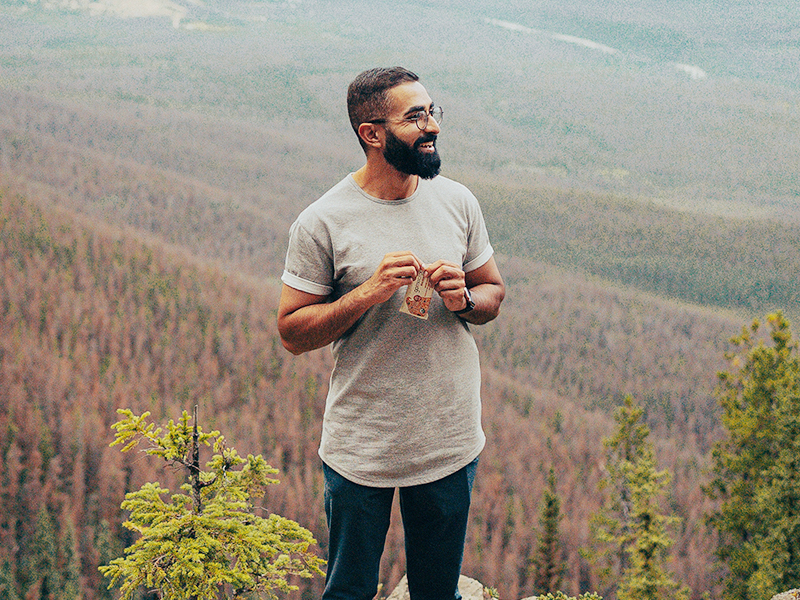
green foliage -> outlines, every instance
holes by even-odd
[[[48,599],[53,594],[58,593],[62,586],[61,576],[58,570],[57,541],[56,527],[52,517],[46,505],[42,504],[37,514],[33,535],[30,546],[26,548],[20,563],[21,568],[17,578],[22,579],[23,589],[27,588],[26,596],[30,595],[36,589],[35,598]]]
[[[577,598],[568,596],[564,592],[559,591],[554,594],[553,593],[549,593],[543,596],[538,596],[536,600],[602,600],[602,597],[594,593],[585,593]]]
[[[0,568],[0,600],[21,600],[16,589],[15,578],[8,562],[4,562]]]
[[[620,197],[602,196],[574,191],[551,191],[476,182],[470,186],[481,198],[487,222],[492,224],[493,243],[499,251],[512,256],[525,257],[600,277],[609,281],[692,303],[742,310],[773,310],[777,307],[796,307],[800,291],[800,279],[784,276],[800,269],[800,228],[794,221],[746,220],[684,212]]]
[[[621,600],[663,600],[669,598],[683,599],[688,597],[688,589],[680,589],[665,568],[667,550],[673,543],[666,529],[677,521],[676,517],[662,514],[658,501],[671,478],[667,470],[657,471],[652,444],[648,441],[649,429],[639,421],[643,418],[643,408],[634,405],[629,395],[613,415],[618,426],[615,434],[603,442],[607,452],[607,475],[601,482],[601,489],[606,491],[605,503],[599,512],[592,516],[591,525],[596,547],[586,554],[600,566],[602,578],[617,580],[617,597]]]
[[[99,568],[104,575],[111,578],[111,586],[121,582],[122,600],[132,599],[141,586],[158,589],[163,600],[217,600],[223,592],[225,598],[262,597],[275,598],[277,593],[298,589],[289,582],[291,575],[308,578],[321,573],[322,560],[308,550],[315,542],[310,532],[293,521],[274,514],[265,519],[256,515],[251,499],[263,497],[266,487],[278,482],[270,476],[278,473],[259,456],[240,457],[233,448],[226,447],[224,438],[216,430],[205,434],[196,423],[190,427],[188,412],[184,412],[179,422],[168,421],[165,431],[147,422],[148,412],[138,417],[129,410],[119,410],[124,418],[113,425],[117,432],[113,445],[123,445],[122,451],[128,451],[143,441],[149,443],[146,452],[186,471],[189,480],[181,488],[185,493],[172,494],[157,483],[145,483],[139,491],[128,493],[122,507],[130,512],[130,519],[123,525],[141,536],[126,552],[126,556]],[[213,445],[214,454],[204,470],[199,469],[199,447]]]
[[[539,520],[540,528],[536,553],[532,560],[532,568],[536,592],[549,593],[557,591],[561,584],[566,567],[560,538],[559,525],[563,517],[561,510],[561,500],[556,492],[554,471],[551,467],[548,479],[548,485],[544,492]]]
[[[65,533],[60,537],[60,547],[59,552],[62,564],[62,586],[59,593],[59,600],[78,600],[80,597],[80,558],[77,551],[75,535],[75,526],[71,520],[66,523]]]
[[[118,552],[115,546],[115,540],[111,532],[110,524],[105,520],[101,520],[97,525],[94,534],[94,546],[98,552],[100,565],[108,564],[114,557],[121,553],[121,548]],[[104,585],[99,585],[97,592],[97,600],[113,600],[113,594],[111,590]]]
[[[761,599],[800,585],[800,358],[787,321],[781,313],[767,315],[772,347],[754,339],[760,328],[758,320],[731,341],[738,348],[727,355],[731,369],[719,374],[720,382],[717,394],[723,410],[722,421],[728,433],[727,438],[716,444],[712,454],[714,478],[705,491],[711,497],[720,501],[719,509],[709,516],[709,524],[721,534],[716,556],[727,568],[724,597],[728,600]]]

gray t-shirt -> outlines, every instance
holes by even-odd
[[[332,344],[334,363],[326,405],[319,455],[328,465],[352,482],[375,487],[409,486],[432,482],[455,472],[476,458],[486,442],[481,426],[480,371],[477,349],[468,325],[445,307],[440,297],[434,292],[427,321],[399,312],[407,287],[403,287],[387,302],[371,307],[346,334]],[[291,228],[283,282],[294,289],[337,299],[368,279],[388,252],[411,251],[426,265],[443,258],[461,266],[467,272],[481,267],[493,254],[478,201],[464,186],[441,176],[420,182],[413,196],[399,201],[384,201],[366,194],[349,175],[301,213]]]

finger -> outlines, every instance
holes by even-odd
[[[459,270],[459,266],[454,263],[440,259],[433,263],[425,267],[426,271],[431,275],[438,270],[444,268],[450,268],[454,269]]]
[[[441,282],[451,280],[464,281],[465,275],[461,269],[450,263],[440,265],[437,269],[430,274],[431,281],[433,285],[437,285]]]
[[[408,251],[403,251],[399,252],[395,252],[385,255],[384,260],[387,264],[390,263],[395,266],[406,266],[411,265],[418,271],[424,268],[422,261],[412,252]]]
[[[433,286],[434,288],[440,295],[445,296],[452,293],[454,296],[463,295],[463,291],[465,287],[464,281],[459,279],[443,279]]]

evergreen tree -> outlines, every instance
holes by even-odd
[[[601,567],[601,575],[607,582],[618,581],[617,596],[619,600],[651,600],[682,599],[688,597],[688,590],[680,588],[665,568],[668,549],[673,543],[666,529],[678,519],[661,513],[658,501],[670,479],[668,471],[657,471],[652,444],[648,441],[649,429],[640,422],[644,409],[634,405],[631,397],[626,397],[623,405],[616,410],[614,416],[617,426],[616,434],[603,441],[607,454],[607,474],[601,482],[601,490],[606,492],[604,506],[592,518],[591,523],[595,549],[587,554]]]
[[[131,600],[141,586],[158,590],[162,600],[216,600],[221,592],[236,597],[275,598],[275,591],[285,592],[297,588],[289,583],[289,576],[311,577],[321,573],[322,561],[308,550],[315,541],[310,532],[293,521],[274,514],[265,519],[255,514],[251,499],[264,496],[266,486],[278,482],[270,477],[276,473],[260,456],[240,457],[234,449],[226,447],[224,438],[217,432],[203,433],[197,423],[195,408],[194,427],[190,426],[187,412],[177,424],[170,420],[165,431],[146,422],[149,412],[137,417],[129,410],[118,411],[125,417],[115,424],[116,438],[112,445],[125,444],[123,451],[130,450],[142,440],[150,444],[146,452],[183,469],[189,481],[181,487],[185,493],[171,495],[167,501],[162,497],[170,492],[156,483],[147,483],[138,491],[127,494],[122,507],[130,512],[130,520],[123,525],[141,536],[126,552],[126,557],[117,559],[99,569],[115,584],[121,580],[122,600]],[[213,445],[214,454],[203,471],[200,467],[200,445]]]
[[[722,422],[728,433],[727,438],[716,444],[712,455],[714,479],[705,490],[710,497],[720,501],[719,508],[709,516],[709,524],[719,532],[718,558],[727,570],[724,595],[725,600],[757,600],[800,585],[800,457],[800,361],[788,322],[781,313],[767,315],[771,347],[755,339],[761,324],[757,321],[731,341],[737,349],[727,354],[731,369],[721,374],[717,395],[723,409]]]
[[[749,591],[752,598],[770,597],[778,592],[800,587],[800,395],[780,397],[776,406],[776,431],[778,438],[775,462],[767,472],[766,485],[756,494],[756,508],[768,524],[765,532],[755,537],[753,545],[757,568],[749,583]]]
[[[99,565],[104,565],[109,564],[111,560],[122,551],[115,547],[110,525],[107,520],[103,519],[95,527],[94,546],[98,554]],[[113,594],[111,590],[104,585],[100,585],[97,591],[97,596],[98,600],[113,600]]]
[[[561,585],[565,569],[563,553],[559,530],[560,521],[563,517],[561,510],[561,500],[556,492],[554,471],[551,467],[548,478],[548,485],[544,492],[539,520],[540,528],[536,553],[531,562],[536,592],[541,594],[557,592]]]
[[[20,600],[16,587],[16,582],[13,571],[8,562],[5,562],[0,569],[0,600]]]
[[[625,550],[628,556],[628,565],[622,576],[617,595],[619,600],[658,600],[669,597],[680,598],[688,598],[688,590],[680,589],[665,568],[667,550],[673,543],[667,532],[668,526],[678,521],[676,517],[663,515],[658,505],[658,499],[670,479],[668,471],[657,471],[654,456],[650,452],[628,470],[631,499],[630,506],[630,542]]]
[[[62,586],[58,596],[58,600],[77,600],[81,597],[80,580],[80,558],[77,549],[75,537],[75,528],[72,519],[67,519],[65,527],[60,539],[60,567]]]
[[[43,502],[39,508],[31,541],[28,547],[24,548],[24,554],[20,562],[27,597],[32,594],[38,600],[56,600],[61,588],[61,582],[58,571],[57,552],[57,536],[55,524],[47,507]]]

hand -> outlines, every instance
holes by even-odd
[[[417,275],[423,268],[422,262],[411,252],[394,252],[385,255],[374,274],[359,288],[372,305],[387,301],[394,293],[399,288],[410,284],[416,279]]]
[[[444,260],[440,260],[426,267],[426,268],[435,291],[439,294],[448,310],[453,311],[457,311],[466,308],[467,304],[465,289],[466,285],[465,280],[465,273],[458,265]]]

